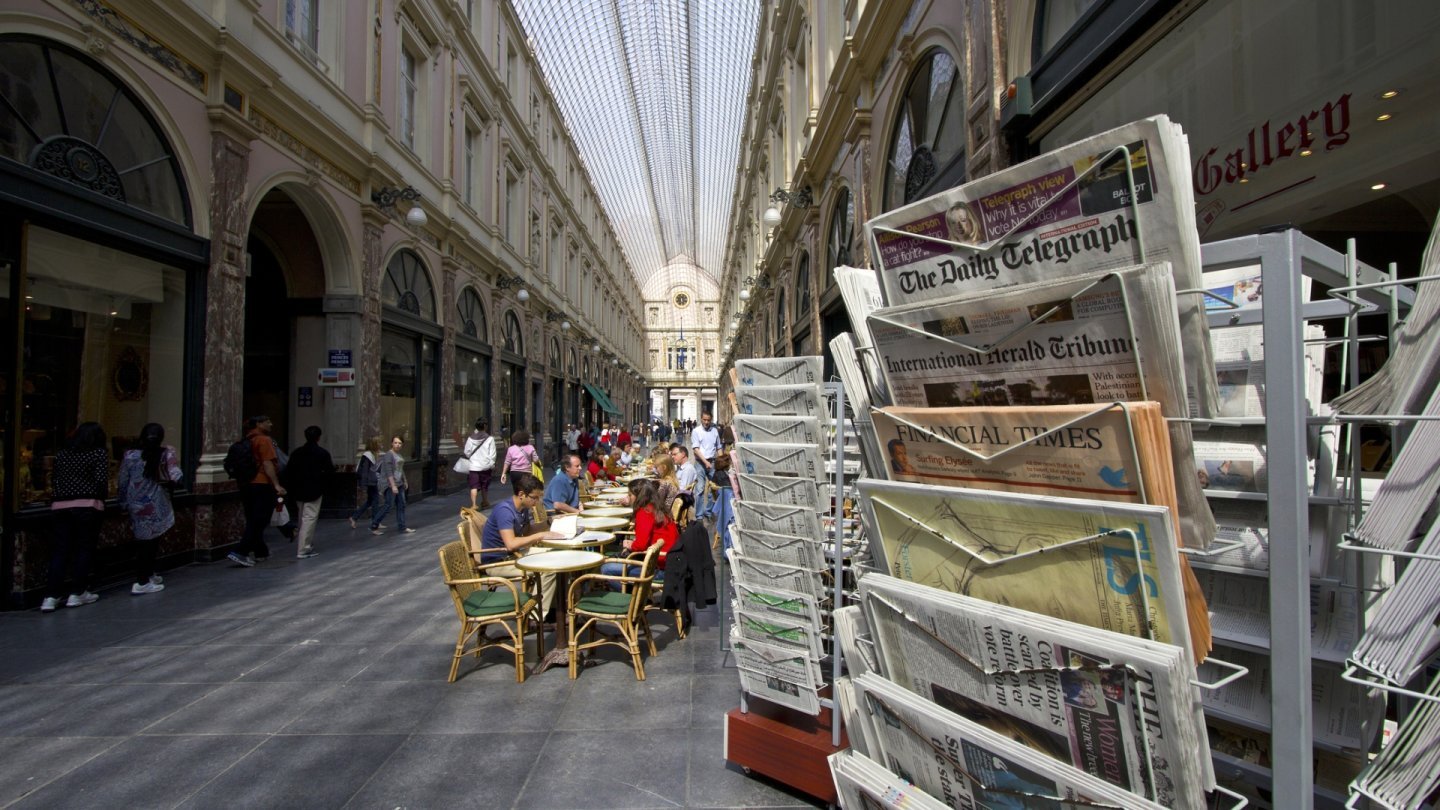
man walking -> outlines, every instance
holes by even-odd
[[[292,453],[283,477],[287,484],[291,499],[296,503],[300,513],[300,520],[297,535],[297,559],[307,559],[319,554],[313,547],[313,539],[324,492],[335,467],[329,452],[317,444],[323,433],[320,427],[313,425],[304,429],[305,444]]]
[[[253,567],[257,561],[268,559],[269,550],[263,536],[264,531],[269,525],[277,503],[288,492],[280,482],[277,466],[278,451],[270,434],[273,427],[272,419],[265,415],[258,415],[247,421],[245,441],[250,442],[250,449],[257,471],[251,480],[243,483],[242,495],[245,517],[245,528],[238,548],[226,556],[230,561],[246,567]]]
[[[383,532],[378,526],[393,507],[395,509],[398,529],[402,533],[414,533],[415,529],[406,526],[406,502],[408,487],[405,476],[405,460],[400,452],[404,445],[403,439],[399,435],[392,437],[390,450],[382,455],[378,475],[379,484],[385,488],[386,497],[385,504],[372,518],[371,529],[372,535],[379,535]]]
[[[704,412],[701,416],[701,425],[692,430],[690,443],[693,449],[694,462],[697,466],[697,472],[705,481],[709,481],[713,466],[712,461],[722,446],[720,430],[714,425],[712,413]],[[704,514],[710,505],[704,501],[709,488],[701,486],[697,495],[697,514]]]

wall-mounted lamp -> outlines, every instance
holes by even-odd
[[[598,342],[592,345],[591,349],[593,354],[597,354],[602,350]]]
[[[518,275],[510,276],[502,274],[497,281],[497,287],[502,290],[518,287],[516,295],[517,300],[523,303],[527,302],[530,297],[530,293],[524,287],[524,279]]]
[[[813,207],[814,202],[811,189],[808,185],[796,192],[790,192],[782,188],[778,188],[770,196],[771,202],[780,205],[791,205],[798,208],[805,209]],[[781,212],[777,207],[772,205],[762,214],[762,222],[769,229],[775,228],[781,221]]]
[[[398,201],[404,200],[412,204],[405,216],[407,223],[416,227],[424,227],[428,222],[428,217],[423,208],[418,203],[421,198],[420,192],[408,185],[402,189],[388,186],[372,191],[372,202],[383,210],[393,209]]]

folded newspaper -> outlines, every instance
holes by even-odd
[[[968,297],[979,291],[1158,261],[1169,262],[1175,289],[1197,291],[1202,287],[1200,246],[1195,223],[1188,144],[1179,126],[1158,115],[1102,133],[876,217],[865,224],[888,305],[893,306],[953,296]],[[1201,417],[1215,415],[1216,396],[1203,296],[1192,293],[1179,297],[1179,326],[1184,336],[1185,376],[1196,388]]]
[[[799,357],[762,358],[742,359],[735,361],[736,381],[739,387],[795,385],[810,385],[823,383],[823,357],[815,356]]]
[[[1197,584],[1188,611],[1184,576],[1169,511],[1162,507],[880,481],[864,479],[858,483],[875,559],[892,577],[1093,627],[1173,644],[1193,653],[1192,664],[1208,654],[1210,634],[1208,615]]]
[[[1432,679],[1426,692],[1430,699],[1416,702],[1415,707],[1401,723],[1393,739],[1352,783],[1352,788],[1384,807],[1395,808],[1412,808],[1426,806],[1426,798],[1432,798],[1440,783],[1440,728],[1440,674]]]
[[[812,416],[760,416],[737,413],[732,420],[731,425],[736,441],[751,443],[790,444],[819,444],[828,438],[822,433],[819,420]]]
[[[884,306],[884,298],[877,273],[874,269],[838,266],[833,271],[849,321],[855,331],[855,353],[847,356],[855,365],[858,379],[863,379],[866,384],[864,390],[865,398],[875,405],[889,404],[889,395],[873,351],[873,340],[867,325],[867,319],[872,312]],[[848,393],[853,400],[857,397],[858,391]],[[832,353],[838,363],[839,356]]]
[[[737,442],[734,448],[737,471],[742,474],[756,476],[802,478],[812,482],[819,480],[824,474],[824,464],[817,446],[804,445]]]
[[[801,506],[819,510],[821,503],[822,494],[815,481],[794,477],[782,477],[742,473],[738,474],[739,486],[745,500],[769,504],[780,505]],[[828,494],[824,499],[828,501]]]
[[[1403,685],[1418,675],[1430,662],[1440,643],[1440,561],[1422,558],[1411,560],[1396,581],[1369,613],[1364,633],[1352,654],[1354,662],[1394,683]],[[1432,557],[1440,554],[1440,519],[1432,522],[1426,535],[1417,549],[1418,553]]]
[[[1057,807],[1096,804],[1102,806],[1159,810],[1160,805],[1016,741],[1002,723],[999,728],[987,727],[985,719],[977,720],[931,702],[876,674],[856,676],[851,683],[871,757],[950,807]]]
[[[815,417],[825,424],[829,422],[828,412],[822,390],[818,384],[789,384],[783,385],[741,387],[734,391],[738,407],[737,413],[749,415],[774,416],[804,416]]]
[[[871,326],[895,405],[904,407],[1031,406],[1153,400],[1159,403],[1164,417],[1186,417],[1185,381],[1180,368],[1173,285],[1163,265],[1147,265],[915,305],[882,310],[871,316]],[[1176,421],[1168,426],[1176,489],[1187,510],[1178,513],[1187,547],[1207,549],[1214,536],[1214,525],[1194,475],[1190,424]]]
[[[1168,807],[1205,808],[1204,792],[1215,783],[1189,656],[1179,647],[1097,629],[872,573],[860,579],[859,592],[884,676],[926,698],[1101,779]]]
[[[1417,535],[1424,532],[1420,522],[1430,510],[1440,483],[1440,387],[1430,394],[1423,413],[1428,419],[1416,424],[1388,474],[1378,489],[1370,507],[1354,530],[1354,536],[1359,542],[1373,547],[1395,551],[1410,550]]]
[[[812,661],[806,652],[750,640],[740,635],[737,627],[732,633],[732,645],[743,689],[748,694],[813,715],[819,714],[820,706],[817,691],[823,684],[823,677],[818,664]]]
[[[1193,501],[1181,504],[1176,491],[1167,424],[1156,402],[1132,402],[1101,405],[1077,405],[946,408],[886,408],[872,413],[877,439],[887,453],[887,477],[893,480],[1152,504],[1172,507],[1174,514],[1203,513],[1210,507],[1197,487],[1185,490]]]
[[[1270,624],[1268,580],[1255,576],[1200,569],[1196,574],[1210,609],[1211,624],[1216,644],[1235,643],[1267,649],[1270,642]],[[1360,631],[1360,603],[1358,591],[1327,580],[1316,580],[1310,584],[1311,644],[1313,658],[1339,664],[1344,662],[1354,650]]]
[[[879,368],[873,364],[874,356],[873,351],[866,351],[867,365],[871,370],[863,373],[860,355],[856,349],[853,336],[849,333],[840,333],[829,342],[830,356],[834,359],[836,371],[846,392],[846,401],[854,413],[854,434],[847,430],[847,435],[858,435],[857,443],[866,475],[881,476],[883,468],[882,457],[870,419],[871,406],[878,401],[867,392],[868,386],[883,378]]]
[[[860,810],[883,808],[890,810],[945,810],[949,807],[902,778],[860,753],[847,749],[831,755],[828,760],[839,800],[839,807]]]

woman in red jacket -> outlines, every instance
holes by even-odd
[[[666,554],[672,550],[679,538],[679,528],[663,508],[663,502],[655,482],[645,479],[634,486],[634,536],[624,542],[624,552],[644,552],[657,543],[662,546],[657,561],[658,569],[664,571]],[[601,566],[601,574],[619,576],[625,575],[634,576],[640,572],[634,567],[628,567],[619,562],[609,562]]]

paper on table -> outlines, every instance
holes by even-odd
[[[578,515],[565,515],[555,517],[551,519],[550,528],[551,532],[562,535],[566,538],[572,538],[578,533]]]

